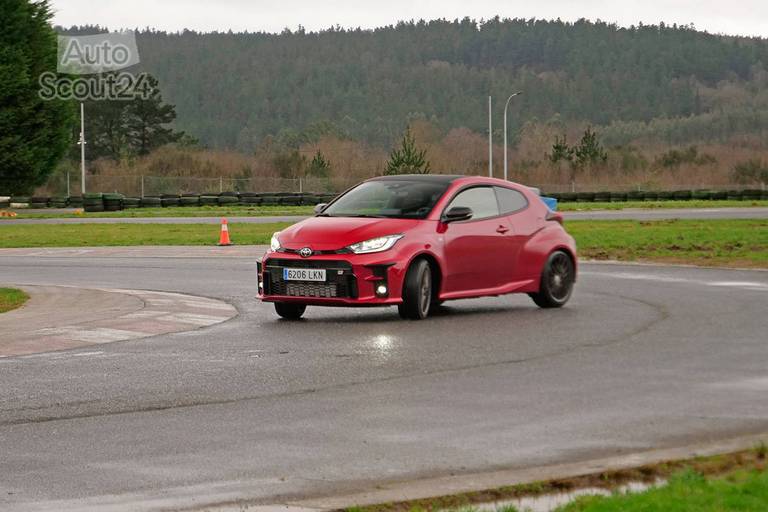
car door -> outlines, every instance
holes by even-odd
[[[517,281],[523,279],[523,272],[521,272],[520,258],[524,257],[523,253],[528,239],[535,233],[536,224],[530,217],[529,203],[525,195],[512,187],[494,186],[501,215],[505,216],[511,228],[509,235],[508,281]]]
[[[509,265],[510,251],[512,247],[511,227],[505,217],[501,216],[495,192],[492,186],[476,186],[460,191],[452,200],[445,211],[457,206],[470,207],[474,213],[472,219],[447,224],[444,234],[444,245],[446,272],[444,291],[448,293],[494,288],[504,285],[510,280]]]

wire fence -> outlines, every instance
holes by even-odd
[[[131,197],[160,196],[164,194],[206,194],[217,195],[223,192],[288,193],[308,193],[327,194],[341,192],[361,181],[361,177],[347,177],[319,178],[313,177],[291,178],[264,177],[244,178],[181,176],[122,175],[106,175],[86,175],[85,192],[115,192]],[[669,183],[654,185],[646,183],[597,183],[589,181],[584,183],[524,183],[545,193],[659,191],[706,190],[736,190],[756,188],[766,190],[766,183],[748,185],[729,182],[711,183]],[[52,176],[46,185],[38,191],[38,195],[51,196],[79,196],[82,192],[80,173],[67,173]],[[2,185],[4,180],[0,177],[0,196],[11,192]]]
[[[232,178],[220,177],[216,178],[127,175],[87,175],[85,181],[85,191],[90,192],[114,192],[133,197],[159,196],[165,194],[183,194],[188,193],[217,195],[224,192],[291,193],[334,193],[344,190],[360,180],[353,180],[317,178],[273,178],[269,177],[249,178]],[[48,194],[65,196],[80,195],[82,191],[80,176],[72,174],[61,176],[60,180],[50,180],[46,187]]]
[[[655,185],[645,183],[633,184],[602,184],[588,183],[582,184],[554,183],[526,184],[529,186],[537,188],[544,192],[553,193],[606,192],[662,191],[708,190],[730,190],[759,189],[766,190],[766,184],[760,184],[748,185],[729,182],[716,184],[706,183],[682,183]]]

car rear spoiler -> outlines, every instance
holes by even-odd
[[[557,212],[550,210],[548,210],[546,216],[545,215],[545,220],[549,221],[553,221],[557,222],[562,225],[564,220],[562,213]]]

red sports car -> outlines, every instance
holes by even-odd
[[[397,175],[370,179],[348,190],[329,204],[317,205],[314,216],[273,235],[270,248],[258,266],[259,293],[262,300],[274,303],[277,314],[286,319],[300,319],[308,305],[333,306],[397,306],[402,318],[422,319],[447,300],[525,292],[542,308],[562,307],[570,298],[576,277],[577,263],[574,239],[563,228],[561,215],[550,210],[533,190],[521,185],[496,179],[471,176],[439,175]]]

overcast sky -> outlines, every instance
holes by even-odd
[[[600,19],[626,26],[641,22],[649,24],[661,22],[684,24],[693,23],[698,29],[710,32],[768,37],[768,0],[697,1],[689,0],[525,0],[392,0],[367,3],[359,0],[284,0],[280,1],[236,0],[203,1],[198,0],[52,0],[55,23],[63,26],[97,24],[111,29],[152,27],[173,32],[186,28],[202,31],[257,31],[278,32],[287,27],[293,29],[301,25],[310,31],[336,26],[369,28],[390,24],[399,20],[473,17],[477,19],[496,16],[572,20],[580,18]]]

